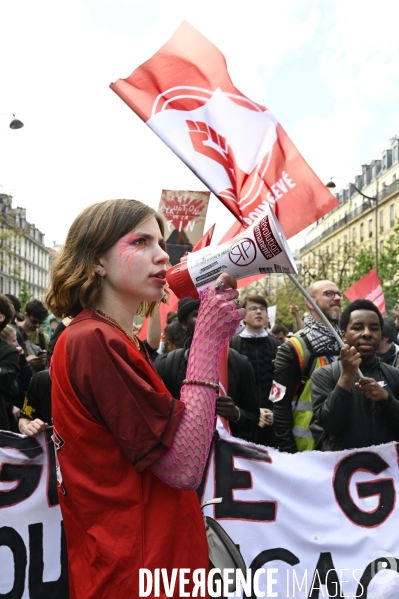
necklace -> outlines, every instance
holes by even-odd
[[[102,311],[98,309],[93,310],[98,314],[107,322],[114,328],[118,330],[140,351],[141,351],[140,344],[136,336],[132,336],[128,334],[126,330],[122,327],[118,321],[102,312]]]

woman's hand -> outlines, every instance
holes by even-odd
[[[216,298],[217,297],[221,300],[228,300],[228,302],[233,308],[239,312],[240,319],[244,318],[245,310],[241,307],[241,303],[239,299],[239,293],[237,290],[237,280],[231,275],[227,273],[222,273],[218,278],[215,284],[210,288],[214,290]]]

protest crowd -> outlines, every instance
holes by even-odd
[[[177,220],[177,198],[162,194],[166,217],[145,204],[133,199],[104,200],[85,208],[75,219],[52,266],[50,287],[45,298],[31,298],[23,306],[18,296],[0,294],[0,428],[5,450],[11,448],[11,437],[32,460],[39,456],[38,438],[56,450],[47,460],[57,476],[57,492],[48,505],[60,507],[67,548],[67,581],[60,575],[61,599],[134,598],[140,596],[198,596],[166,592],[172,571],[209,571],[211,546],[200,505],[208,480],[225,494],[222,518],[239,527],[240,515],[245,522],[275,523],[280,515],[276,500],[234,498],[234,493],[253,491],[250,472],[235,466],[234,457],[268,466],[282,455],[296,465],[299,457],[322,456],[363,449],[399,441],[399,305],[394,316],[382,315],[376,304],[363,296],[343,305],[343,291],[333,280],[315,279],[304,292],[306,312],[291,302],[292,330],[279,321],[269,325],[269,306],[265,295],[238,290],[237,278],[297,274],[286,240],[331,211],[338,203],[305,162],[269,111],[239,93],[229,78],[222,53],[185,21],[172,41],[130,76],[110,85],[117,94],[170,145],[236,217],[236,232],[208,253],[211,238],[189,241],[186,212],[168,239],[168,225]],[[341,482],[329,463],[335,479],[328,489],[347,521],[364,532],[383,524],[394,511],[395,495],[388,479],[364,482],[362,498],[380,497],[380,505],[369,511],[354,508],[348,490],[353,472],[345,465]],[[228,141],[215,130],[207,109],[225,117],[232,129],[240,119],[251,117]],[[138,594],[142,570],[162,572],[161,592]],[[361,460],[375,459],[370,471],[379,475],[388,466],[385,459],[359,451],[353,471],[364,472],[367,468]],[[295,566],[301,559],[279,544],[277,559]],[[19,487],[35,489],[34,477],[43,466],[34,463]],[[19,465],[1,469],[2,484],[16,482]],[[325,586],[332,567],[331,552],[320,551]],[[30,551],[34,553],[38,522],[27,525]],[[258,570],[273,549],[268,546],[252,560]],[[171,270],[168,255],[180,245],[191,253],[175,258]],[[193,74],[183,51],[189,38],[192,45]],[[257,150],[239,163],[252,135]],[[200,170],[209,160],[217,171],[215,178]],[[205,86],[212,90],[210,106],[206,93],[191,97],[192,89],[204,91]],[[194,62],[207,56],[208,75]],[[27,577],[30,586],[36,573],[31,560]],[[185,97],[186,81],[176,81],[181,71],[191,83]],[[23,572],[27,572],[27,559],[19,544]],[[320,537],[312,530],[310,555]],[[202,195],[193,202],[199,214],[204,202]],[[254,269],[239,277],[236,270],[242,267]],[[43,571],[43,546],[37,562]],[[173,111],[176,119],[171,127],[167,118]],[[248,173],[239,168],[238,163],[248,165]],[[191,592],[198,581],[187,582]],[[185,137],[182,145],[178,136],[183,129]],[[382,492],[373,490],[381,482]]]
[[[367,447],[399,440],[399,388],[398,341],[399,321],[381,313],[370,300],[356,300],[341,311],[342,294],[333,281],[315,281],[307,291],[344,342],[342,348],[311,305],[303,315],[299,315],[297,306],[291,304],[291,311],[300,328],[293,332],[278,324],[270,329],[268,321],[268,304],[263,296],[254,294],[230,301],[233,306],[242,306],[229,330],[228,371],[228,395],[217,393],[218,357],[213,355],[209,368],[213,375],[192,375],[203,367],[204,355],[195,353],[195,366],[191,360],[201,307],[209,300],[182,299],[178,302],[177,309],[168,313],[163,332],[158,303],[148,318],[146,339],[140,341],[131,333],[143,363],[133,366],[128,355],[122,361],[118,354],[107,367],[101,354],[107,354],[119,335],[119,326],[99,308],[78,310],[62,320],[50,313],[41,301],[34,299],[28,302],[22,313],[20,299],[11,295],[0,295],[1,322],[0,349],[1,429],[34,437],[55,421],[62,443],[70,441],[64,427],[68,420],[66,376],[74,397],[71,426],[75,432],[84,431],[90,445],[99,436],[98,426],[107,429],[108,440],[116,438],[115,448],[105,445],[93,467],[113,487],[121,483],[106,476],[101,465],[110,452],[115,464],[120,445],[124,448],[119,466],[126,475],[126,466],[142,461],[129,485],[146,472],[160,478],[162,486],[169,485],[190,497],[189,504],[197,501],[189,493],[201,483],[202,467],[191,483],[190,476],[157,469],[173,440],[172,433],[159,450],[157,425],[152,423],[154,439],[143,437],[144,448],[138,448],[127,438],[132,428],[128,418],[122,422],[113,414],[115,395],[100,399],[105,376],[86,382],[92,368],[82,367],[88,350],[97,352],[87,341],[88,327],[92,329],[95,343],[102,346],[93,358],[93,369],[108,368],[114,378],[113,385],[122,395],[123,413],[129,410],[125,387],[129,380],[138,405],[148,399],[149,383],[158,402],[165,398],[164,418],[170,418],[170,396],[185,406],[184,389],[204,388],[215,396],[215,403],[209,403],[209,416],[201,415],[197,427],[206,417],[210,434],[215,426],[214,415],[220,416],[234,437],[284,452],[293,453],[309,450],[328,451]],[[74,502],[68,501],[68,490],[82,484],[75,476],[81,458],[79,452],[65,468],[62,462],[61,507],[66,527],[70,573],[71,596],[92,596],[93,580],[81,595],[81,579],[88,566],[79,554],[86,539],[75,531],[89,526],[89,522],[76,514]],[[115,584],[114,577],[126,567],[123,556],[115,571],[106,554],[96,593]],[[123,500],[110,508],[110,518],[120,517],[120,534],[133,535],[132,530],[123,523],[131,508]],[[70,368],[63,372],[52,359],[55,349],[67,339]],[[181,413],[175,408],[166,430],[178,430]],[[110,498],[100,492],[93,501],[103,513]],[[223,290],[234,281],[221,278],[215,286],[230,297],[232,292]],[[191,556],[184,562],[206,565],[206,560]],[[217,312],[213,327],[223,327],[223,317]],[[89,478],[88,485],[101,486],[95,476]],[[208,331],[207,352],[215,338]],[[52,415],[52,387],[56,384],[53,397],[57,405]],[[158,264],[166,263],[166,254],[160,249],[163,255]],[[195,519],[191,513],[189,520],[191,531]],[[120,490],[123,498],[131,486]],[[141,427],[149,426],[146,415]],[[101,285],[110,276],[104,273]],[[216,443],[218,437],[215,429],[213,436]],[[218,290],[212,288],[211,299]],[[93,519],[99,516],[95,508]],[[201,527],[201,517],[195,527]]]
[[[302,327],[293,333],[279,323],[269,328],[266,299],[260,295],[250,295],[240,299],[245,313],[237,332],[230,340],[228,359],[228,396],[217,395],[216,414],[227,420],[233,436],[290,453],[307,450],[333,450],[366,447],[399,439],[399,360],[399,307],[396,319],[388,315],[383,316],[370,300],[356,300],[341,311],[342,294],[332,281],[317,281],[309,287],[308,292],[345,342],[343,349],[310,304],[300,323]],[[34,435],[51,425],[51,378],[49,372],[53,351],[57,341],[72,319],[67,317],[61,321],[49,313],[42,301],[35,299],[28,301],[22,315],[20,299],[10,294],[0,295],[2,320],[0,334],[1,430]],[[185,299],[179,301],[177,310],[169,311],[166,326],[162,332],[159,306],[150,317],[146,338],[141,344],[172,397],[179,399],[186,374],[191,345],[194,335],[200,300]],[[352,391],[359,402],[359,414],[351,403]],[[358,369],[361,365],[365,381],[358,382]],[[291,314],[298,314],[298,307],[291,304]],[[360,393],[370,400],[362,404]]]

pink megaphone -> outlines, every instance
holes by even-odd
[[[250,226],[246,230],[230,240],[218,246],[205,248],[182,257],[179,263],[168,270],[166,276],[169,286],[179,299],[190,297],[196,300],[199,296],[199,292],[212,284],[222,272],[226,272],[239,279],[257,274],[280,273],[292,273],[297,274],[296,266],[284,235],[272,210],[269,206],[266,211]]]

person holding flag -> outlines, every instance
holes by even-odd
[[[324,324],[312,305],[307,301],[307,307],[309,311],[304,320],[304,328],[291,337],[278,348],[274,364],[273,383],[269,399],[273,402],[274,423],[277,445],[280,451],[295,453],[299,451],[312,450],[314,446],[314,439],[309,427],[312,416],[312,403],[310,377],[313,371],[338,359],[339,355],[339,345],[329,328]],[[339,320],[341,312],[341,293],[333,281],[324,280],[315,282],[306,290],[334,328],[337,334],[341,335],[339,327]]]
[[[324,451],[337,451],[383,444],[399,440],[399,370],[382,362],[375,356],[382,339],[383,318],[377,306],[369,300],[359,298],[347,306],[342,314],[340,323],[345,344],[340,351],[340,360],[317,370],[311,376],[313,411],[311,429],[318,441],[317,449]]]
[[[204,524],[195,489],[200,483],[211,443],[218,383],[218,365],[221,351],[234,333],[241,316],[235,279],[221,274],[219,285],[208,289],[203,293],[181,400],[172,398],[156,372],[144,346],[133,333],[133,319],[136,313],[149,314],[163,297],[168,256],[165,249],[163,220],[154,210],[136,200],[112,200],[91,205],[77,217],[70,230],[65,244],[52,269],[52,282],[46,304],[58,318],[70,316],[74,319],[58,340],[51,363],[54,437],[59,463],[59,496],[67,540],[70,599],[96,599],[139,596],[139,569],[165,568],[170,581],[173,568],[208,568],[208,550]]]

